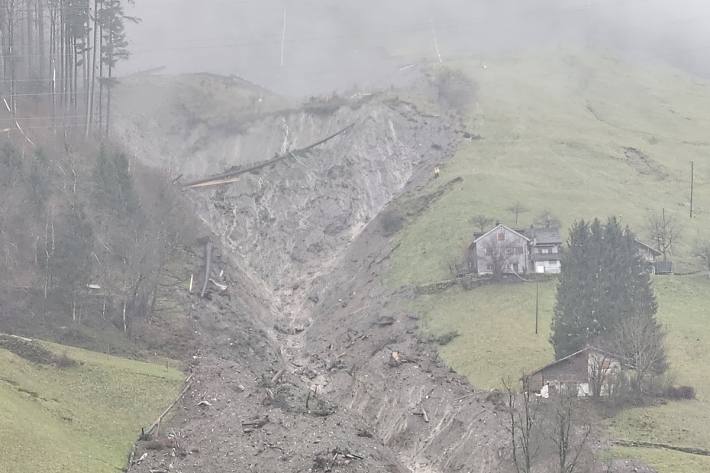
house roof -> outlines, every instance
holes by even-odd
[[[533,261],[539,262],[540,261],[561,261],[561,256],[559,253],[555,254],[553,253],[543,254],[533,253],[531,257]]]
[[[531,236],[534,238],[537,244],[561,244],[562,240],[560,232],[560,227],[554,226],[549,227],[535,228],[530,229]]]
[[[474,234],[474,242],[472,243],[476,243],[481,239],[487,236],[493,232],[501,228],[519,236],[523,238],[528,241],[530,241],[529,237],[507,226],[502,224],[498,224],[490,230],[484,233],[480,234]]]
[[[659,256],[663,253],[662,252],[641,241],[637,239],[637,240],[634,241],[640,246],[651,251],[654,255]]]
[[[541,368],[529,374],[529,376],[533,376],[539,373],[548,369],[571,359],[583,353],[591,351],[601,353],[605,355],[613,358],[620,359],[620,357],[604,350],[592,346],[588,346],[584,348],[567,356],[548,364]]]

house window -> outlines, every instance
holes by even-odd
[[[492,256],[492,248],[488,247],[489,248],[485,248],[485,255],[488,256]]]
[[[510,248],[506,248],[506,254],[509,256],[513,255],[515,251],[515,248],[509,247]]]
[[[541,248],[541,253],[544,254],[548,254],[550,253],[550,249],[548,248],[543,248],[542,250]]]
[[[558,251],[558,246],[557,248],[556,246],[552,248],[552,252],[553,254],[557,254],[559,250]]]
[[[521,247],[516,247],[515,249],[515,253],[518,255],[522,255],[523,253],[523,248]]]
[[[501,231],[497,233],[497,240],[500,241],[504,241],[505,239],[505,232]]]
[[[493,268],[492,264],[487,264],[487,266],[486,267],[488,271],[492,271],[493,269]]]

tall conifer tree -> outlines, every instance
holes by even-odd
[[[616,218],[610,218],[604,226],[596,219],[590,224],[581,220],[572,226],[567,248],[562,257],[563,272],[559,283],[552,327],[551,341],[558,359],[576,351],[591,343],[610,343],[617,328],[622,321],[637,317],[655,319],[657,304],[645,263],[638,252],[635,235],[628,228],[623,229]]]

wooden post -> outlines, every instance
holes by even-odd
[[[539,282],[536,282],[536,297],[535,318],[535,334],[538,335],[539,323]]]
[[[283,23],[281,41],[281,45],[280,66],[282,67],[284,66],[285,58],[285,43],[286,39],[287,19],[287,12],[286,7],[284,7],[283,14]]]
[[[434,46],[437,57],[440,64],[444,62],[443,61],[440,50],[439,45],[437,32],[435,27],[433,23],[432,24],[432,34]]]
[[[691,170],[690,191],[690,217],[692,220],[693,216],[693,205],[694,183],[694,161],[691,161]]]

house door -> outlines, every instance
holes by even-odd
[[[513,266],[513,270],[515,274],[519,274],[519,265],[518,263],[514,263]]]

